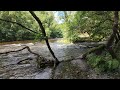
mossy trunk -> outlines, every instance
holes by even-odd
[[[114,21],[113,28],[113,32],[108,41],[106,45],[106,47],[108,51],[111,55],[113,59],[117,58],[117,57],[115,53],[113,47],[114,43],[114,41],[116,45],[119,41],[120,36],[118,32],[118,26],[119,14],[118,13],[120,12],[116,11],[114,13]]]
[[[95,53],[97,55],[99,55],[103,53],[101,52],[105,49],[105,45],[100,45],[100,46],[93,48],[88,51],[82,55],[82,59],[86,59],[86,57],[88,54]]]

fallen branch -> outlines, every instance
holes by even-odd
[[[26,49],[31,53],[37,56],[36,60],[37,62],[37,66],[38,64],[39,68],[44,68],[48,66],[50,67],[54,66],[54,62],[56,62],[52,60],[48,60],[40,55],[31,51],[31,49],[27,46],[23,47],[22,49],[11,51],[4,52],[0,53],[1,54],[6,54],[16,52],[22,51],[22,50]],[[18,62],[17,63],[17,64],[21,64],[23,61],[32,60],[34,59],[31,58],[28,58],[21,60]],[[14,63],[13,65],[15,65]]]
[[[96,52],[96,54],[101,54],[103,49],[105,48],[105,45],[100,45],[100,46],[90,49],[90,50],[83,54],[81,59],[85,59],[87,55],[91,53]]]
[[[26,49],[31,53],[37,56],[41,56],[39,54],[32,52],[28,46],[23,47],[22,49],[11,51],[4,52],[0,53],[1,54],[6,54],[14,52],[18,52],[23,50]]]
[[[23,47],[22,49],[11,51],[0,53],[1,54],[6,54],[16,52],[22,51],[22,50],[26,49],[31,53],[37,56],[37,60],[40,58],[38,57],[42,57],[43,59],[43,57],[36,53],[32,52],[30,48],[27,46]],[[24,61],[28,60],[28,58],[23,60],[22,60],[16,63],[19,64]],[[29,59],[31,60],[30,57]]]
[[[55,65],[54,63],[56,62],[53,60],[49,60],[43,57],[36,53],[32,52],[30,48],[27,46],[24,47],[22,49],[11,51],[0,53],[1,54],[6,54],[14,52],[18,52],[23,50],[26,49],[31,53],[37,56],[37,65],[39,65],[39,69],[40,68],[53,67],[52,72],[51,78],[54,79],[55,71],[58,65],[61,63],[73,61],[71,60],[74,60],[83,59],[79,57],[78,58],[74,58],[65,60],[59,61],[60,63],[59,64]],[[22,60],[18,62],[16,63],[18,64],[22,64],[22,62],[28,60],[32,60],[32,58],[27,58]],[[9,64],[12,65],[17,65],[15,64]],[[5,65],[4,67],[6,67]]]
[[[23,61],[32,60],[34,59],[31,58],[28,58],[21,60],[18,62],[16,63],[18,64],[22,64]]]
[[[24,47],[24,48],[17,50],[13,51],[9,51],[0,53],[1,54],[6,54],[14,52],[18,52],[23,50],[27,48],[28,47]]]

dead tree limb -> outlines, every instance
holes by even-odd
[[[32,52],[30,48],[27,46],[23,47],[22,49],[11,51],[4,52],[0,53],[1,54],[5,54],[17,52],[21,51],[25,49],[26,49],[31,53],[37,56],[37,60],[39,57],[43,57],[38,54],[33,52]],[[22,61],[26,61],[28,59],[23,59],[25,60],[22,60],[16,63],[18,64],[22,62]]]
[[[34,33],[39,33],[35,31],[26,27],[23,25],[17,22],[6,20],[0,18],[1,21],[7,22],[19,25],[20,26],[23,28],[25,28],[25,29],[30,31]]]
[[[26,49],[31,53],[37,56],[39,56],[39,54],[32,52],[28,46],[23,47],[22,49],[11,51],[4,52],[0,53],[1,54],[6,54],[14,52],[18,52],[23,50]]]
[[[89,53],[90,54],[94,52],[98,55],[101,54],[105,47],[105,45],[100,45],[100,46],[93,48],[88,51],[82,55],[82,59],[86,59],[86,57]]]
[[[40,61],[39,59],[44,60],[42,59],[46,60],[47,59],[38,54],[32,51],[31,50],[28,46],[24,45],[26,46],[21,49],[12,51],[9,51],[0,53],[0,56],[2,54],[6,54],[11,53],[18,52],[23,50],[26,49],[31,53],[37,56],[36,60],[37,60],[38,63],[38,59]],[[28,59],[31,60],[31,58],[27,58],[27,59],[24,59],[16,63],[19,64],[24,61],[28,60]]]

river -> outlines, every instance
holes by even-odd
[[[27,51],[28,50],[24,50],[19,52],[13,53],[12,53],[5,55],[0,55],[0,78],[3,79],[49,79],[51,75],[51,71],[52,69],[48,67],[43,70],[37,68],[36,65],[36,56],[35,56]],[[56,56],[59,60],[60,61],[64,60],[73,59],[80,57],[85,51],[89,49],[86,45],[90,46],[92,44],[97,44],[95,43],[86,43],[86,42],[75,44],[71,43],[65,44],[67,43],[58,42],[62,39],[49,39],[50,45]],[[60,64],[57,69],[55,75],[56,75],[55,78],[69,78],[67,79],[76,78],[84,78],[88,77],[86,75],[87,64],[83,61],[78,59],[79,60],[72,61],[68,64],[69,63]],[[0,43],[0,52],[2,52],[16,50],[20,49],[26,45],[30,47],[32,51],[37,53],[48,59],[52,59],[53,61],[53,58],[48,49],[44,41],[43,42],[27,41],[16,41],[14,42],[10,42]],[[16,65],[17,62],[24,59],[29,58],[27,57],[32,58],[32,60],[28,60],[28,62],[20,65]],[[78,76],[78,73],[81,73],[81,69],[82,70],[84,74],[79,74]],[[78,66],[78,68],[75,67]],[[84,76],[81,76],[82,75]],[[90,75],[89,76],[90,78]]]
[[[65,60],[78,57],[86,50],[86,47],[82,46],[81,46],[78,44],[66,43],[68,44],[60,42],[58,42],[62,39],[51,39],[49,40],[50,44],[50,45],[56,56],[60,61],[63,60]],[[31,48],[36,50],[35,52],[39,53],[47,58],[52,58],[51,54],[50,54],[48,49],[44,41],[40,42],[36,42],[31,40],[27,41],[20,41],[8,42],[0,43],[0,47],[1,51],[4,51],[2,52],[12,50],[12,48],[16,49],[22,47],[24,45],[30,46]],[[37,50],[35,49],[38,48]]]

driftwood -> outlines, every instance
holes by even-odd
[[[26,49],[31,53],[37,56],[41,56],[39,54],[32,52],[30,48],[27,46],[23,47],[22,49],[11,51],[4,52],[0,53],[1,54],[6,54],[14,52],[18,52],[23,50]]]
[[[0,56],[2,54],[6,54],[11,53],[18,52],[23,50],[26,49],[31,53],[37,56],[37,61],[39,57],[40,57],[44,58],[42,56],[32,51],[31,50],[28,46],[23,47],[22,49],[11,51],[4,52],[0,53]],[[29,60],[27,59],[32,60],[30,58],[24,59],[16,63],[19,64],[24,61]]]
[[[36,53],[35,54],[32,50],[31,52],[31,49],[27,46],[23,47],[22,49],[11,51],[4,52],[0,53],[1,54],[5,54],[17,52],[21,51],[25,49],[26,49],[31,53],[37,56],[36,60],[37,64],[37,67],[40,68],[44,68],[48,66],[51,66],[49,67],[54,66],[54,61],[52,60],[48,60],[44,57]],[[18,62],[16,63],[19,64],[20,64],[24,61],[32,60],[32,58],[27,58],[22,60]]]
[[[0,55],[5,54],[17,52],[21,51],[25,49],[26,49],[31,53],[37,56],[36,60],[37,64],[37,67],[40,68],[44,69],[44,68],[48,67],[52,67],[52,70],[51,79],[55,78],[54,77],[55,71],[57,67],[60,63],[69,62],[73,60],[83,59],[80,57],[74,58],[66,60],[59,61],[59,64],[55,65],[55,61],[53,60],[49,60],[36,53],[35,54],[32,50],[31,52],[31,49],[27,46],[23,47],[22,49],[11,51],[4,52],[0,53]],[[24,61],[34,60],[31,58],[27,58],[22,60],[21,60],[15,64],[11,64],[9,65],[23,64]],[[4,67],[6,67],[5,65]]]

